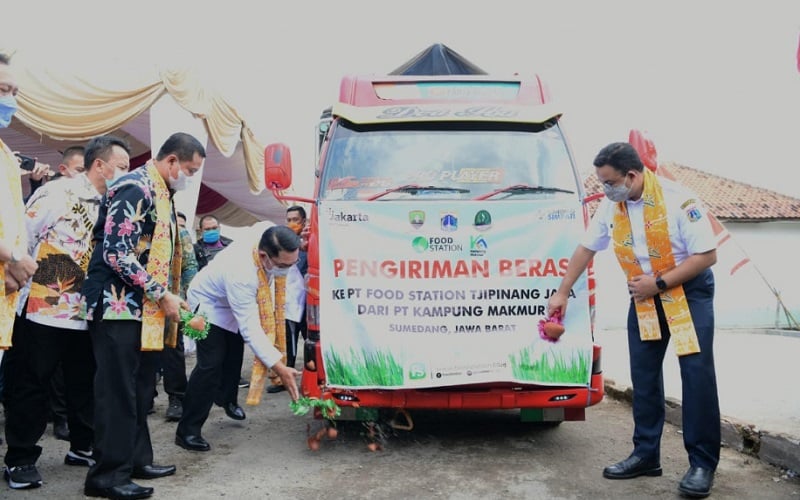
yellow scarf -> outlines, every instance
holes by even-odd
[[[282,353],[282,362],[286,360],[285,323],[285,296],[286,276],[275,276],[275,306],[273,307],[272,295],[267,274],[260,261],[257,245],[253,250],[253,259],[258,271],[258,288],[256,300],[258,305],[260,320],[262,328],[274,345]],[[269,376],[267,368],[256,356],[253,365],[251,375],[251,382],[246,401],[247,405],[258,405],[265,386],[267,376],[272,380],[273,384],[280,383],[280,379],[269,369]]]
[[[23,201],[20,174],[17,161],[13,154],[0,139],[0,167],[5,175],[0,178],[0,182],[4,182],[10,192],[11,197],[10,204],[14,209],[13,213],[3,213],[0,219],[0,239],[4,239],[7,233],[11,235],[16,234],[14,242],[8,242],[14,248],[21,249],[24,245],[25,228],[24,224],[25,210],[25,205]],[[5,350],[12,346],[12,331],[19,299],[19,291],[6,296],[5,289],[5,265],[0,264],[0,349]]]
[[[646,240],[653,274],[659,276],[675,267],[675,262],[669,236],[666,208],[661,187],[655,174],[648,169],[644,169],[643,208]],[[679,285],[659,293],[675,349],[679,356],[701,352],[683,287]],[[614,250],[621,267],[629,279],[643,273],[633,250],[633,237],[626,202],[616,203],[613,232]],[[657,340],[661,338],[654,298],[635,302],[641,341]]]
[[[148,175],[153,181],[155,191],[156,223],[146,268],[147,272],[165,289],[171,276],[171,282],[168,290],[178,295],[179,289],[181,266],[181,248],[177,228],[171,223],[175,219],[167,185],[152,161],[146,165]],[[159,305],[145,296],[144,298],[141,340],[141,351],[162,351],[165,343],[164,337],[166,318]],[[175,347],[177,338],[177,322],[170,321],[165,344],[171,347]]]

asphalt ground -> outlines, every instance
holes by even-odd
[[[800,404],[795,385],[800,377],[800,332],[788,330],[748,329],[727,328],[715,330],[714,353],[721,413],[724,445],[755,456],[763,461],[800,474]],[[601,330],[595,334],[595,341],[603,347],[602,360],[607,396],[622,399],[631,399],[631,385],[626,331],[621,330]],[[667,418],[670,423],[680,425],[681,378],[677,357],[670,346],[664,360],[664,384],[668,402]]]

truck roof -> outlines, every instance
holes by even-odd
[[[339,102],[333,106],[332,115],[343,117],[354,123],[367,124],[399,122],[462,121],[488,121],[530,123],[542,123],[558,117],[562,114],[550,101],[547,91],[539,77],[524,78],[517,75],[509,77],[500,77],[489,75],[390,75],[386,76],[366,75],[348,75],[341,80]]]
[[[537,74],[527,79],[517,75],[506,77],[500,77],[492,75],[418,75],[407,76],[397,75],[348,75],[343,77],[340,84],[339,103],[360,107],[440,103],[444,102],[483,103],[499,103],[529,106],[542,105],[550,102],[549,92]]]

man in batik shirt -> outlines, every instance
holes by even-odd
[[[176,133],[167,139],[154,159],[118,180],[108,191],[101,205],[94,231],[94,248],[82,291],[97,368],[95,380],[95,434],[96,464],[89,469],[84,488],[85,495],[115,498],[146,498],[153,494],[153,488],[140,486],[130,479],[153,479],[175,474],[176,467],[154,465],[147,416],[155,389],[155,371],[158,357],[164,346],[165,327],[172,332],[180,319],[180,310],[189,307],[179,295],[181,252],[172,197],[175,191],[185,189],[189,178],[199,171],[206,153],[202,144],[190,134]]]
[[[70,430],[70,448],[64,460],[67,465],[90,466],[95,463],[92,455],[93,433],[93,393],[94,361],[85,319],[80,317],[80,291],[90,256],[92,232],[106,184],[120,174],[126,173],[129,167],[129,147],[123,140],[109,135],[91,139],[86,149],[85,162],[88,171],[74,178],[45,184],[28,201],[26,212],[26,226],[29,245],[28,253],[36,258],[38,269],[30,281],[23,287],[6,367],[7,387],[5,392],[6,438],[9,446],[4,460],[8,467],[34,466],[43,450],[37,443],[44,433],[50,412],[49,383],[60,362],[63,366],[66,391],[67,417]],[[12,488],[17,487],[17,482],[9,481]]]

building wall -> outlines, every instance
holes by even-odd
[[[787,328],[789,324],[773,289],[780,295],[780,299],[789,310],[795,321],[800,321],[800,269],[796,256],[800,255],[800,222],[782,221],[758,223],[724,222],[732,237],[718,249],[718,263],[712,268],[716,281],[715,310],[717,327],[730,327]],[[595,271],[597,279],[597,298],[596,325],[600,328],[625,328],[629,298],[624,278],[612,250],[598,253],[595,259]],[[749,258],[750,262],[731,274],[731,268],[744,258]]]

